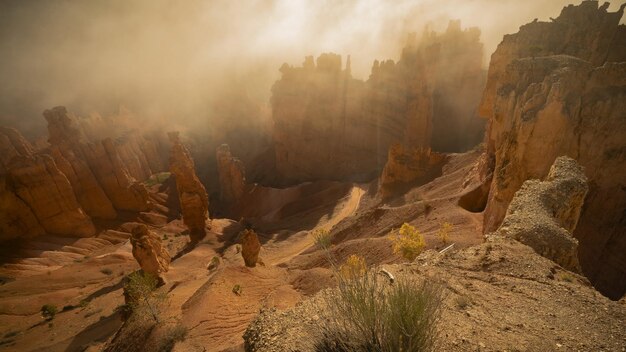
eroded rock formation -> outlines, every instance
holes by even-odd
[[[91,220],[84,212],[75,198],[71,185],[65,175],[61,172],[52,158],[47,155],[35,155],[30,145],[15,129],[1,128],[0,133],[0,149],[2,153],[0,160],[0,240],[20,237],[27,238],[36,236],[45,233],[83,237],[90,236],[95,233],[95,228]]]
[[[194,162],[185,146],[181,143],[178,133],[172,132],[168,134],[171,143],[170,158],[170,170],[174,176],[178,192],[183,220],[186,226],[193,232],[204,232],[208,215],[208,196],[206,190],[196,175]]]
[[[224,204],[231,205],[235,205],[243,196],[245,189],[245,169],[243,164],[239,159],[232,156],[228,144],[222,144],[216,151],[217,166],[218,170],[220,187],[220,199]]]
[[[137,261],[144,272],[152,275],[157,278],[162,282],[163,280],[162,274],[168,271],[171,258],[166,249],[162,247],[161,240],[158,235],[152,232],[143,224],[138,224],[133,228],[130,240],[132,247],[132,252],[133,256]]]
[[[254,231],[250,229],[246,229],[240,234],[241,248],[241,253],[244,260],[246,266],[251,267],[255,267],[257,263],[259,258],[259,254],[261,246],[257,235]]]
[[[93,118],[86,123],[89,128],[83,128],[82,124],[63,107],[56,107],[43,113],[48,122],[49,140],[51,146],[51,153],[62,167],[72,184],[77,197],[87,213],[95,217],[109,219],[117,217],[116,210],[137,211],[144,211],[148,209],[148,196],[145,187],[138,182],[148,177],[154,172],[164,171],[162,169],[152,170],[145,155],[134,138],[116,138],[115,142],[110,136],[102,139],[90,140],[84,130],[91,131],[92,136],[97,126],[104,126],[104,122],[94,122]],[[159,167],[159,162],[153,161],[154,166]],[[106,136],[105,130],[101,132],[100,136]],[[152,152],[154,148],[146,148]]]
[[[427,31],[420,42],[412,38],[397,63],[391,60],[374,62],[369,79],[365,82],[352,78],[349,57],[344,68],[340,55],[322,54],[315,63],[312,57],[307,57],[301,67],[281,66],[282,77],[272,87],[272,100],[276,167],[279,177],[287,182],[321,179],[344,180],[348,179],[369,180],[380,172],[386,161],[388,148],[397,142],[411,148],[428,148],[432,145],[445,151],[460,151],[476,144],[482,136],[483,122],[475,116],[474,112],[484,80],[484,73],[481,68],[482,56],[482,45],[479,41],[480,31],[475,28],[461,31],[460,22],[452,22],[443,36]]]
[[[580,241],[579,258],[583,271],[599,290],[613,298],[620,298],[626,291],[626,229],[623,219],[623,211],[626,207],[626,170],[623,166],[626,155],[626,52],[623,44],[626,40],[626,26],[618,25],[626,4],[615,13],[608,13],[606,4],[598,8],[598,1],[584,1],[578,6],[571,5],[563,9],[561,15],[550,23],[535,22],[522,26],[518,33],[506,36],[492,57],[487,84],[480,107],[481,114],[489,119],[487,138],[487,163],[482,175],[492,175],[493,179],[485,214],[485,232],[493,231],[501,224],[507,208],[515,193],[526,179],[542,179],[547,175],[550,166],[557,156],[566,155],[576,159],[584,168],[589,181],[589,193],[574,235]]]
[[[578,242],[573,236],[583,206],[583,202],[588,190],[586,177],[581,167],[572,159],[568,157],[559,157],[555,161],[548,175],[544,181],[534,180],[527,180],[516,193],[508,208],[506,215],[500,227],[494,234],[513,238],[531,247],[539,254],[572,271],[581,272],[578,257]]]
[[[436,153],[427,148],[420,148],[408,149],[399,144],[394,144],[389,149],[387,161],[380,178],[380,190],[383,197],[389,196],[395,188],[405,185],[424,177],[431,173],[436,166],[443,163],[445,156],[444,154]]]

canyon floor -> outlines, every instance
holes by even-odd
[[[626,344],[626,304],[609,300],[593,290],[584,278],[568,272],[519,243],[484,243],[481,213],[469,211],[458,205],[460,200],[480,187],[472,176],[479,150],[462,154],[451,154],[440,173],[400,191],[385,200],[381,199],[376,182],[361,184],[330,182],[307,183],[283,189],[255,186],[248,189],[240,211],[259,235],[262,246],[260,254],[262,263],[253,268],[246,267],[240,254],[237,237],[245,225],[231,219],[213,219],[204,238],[189,249],[189,237],[181,220],[153,221],[164,218],[162,214],[130,216],[124,222],[100,224],[100,233],[94,238],[39,237],[35,240],[15,243],[3,249],[5,260],[0,268],[0,351],[101,351],[111,342],[122,325],[122,319],[116,308],[124,304],[122,279],[139,268],[129,243],[128,222],[146,222],[161,238],[173,259],[161,290],[169,296],[162,316],[167,323],[180,322],[188,329],[187,338],[174,346],[174,351],[241,351],[244,345],[243,335],[249,325],[259,338],[259,351],[299,350],[298,344],[314,325],[316,292],[334,285],[333,273],[323,253],[315,248],[312,230],[327,229],[333,236],[332,252],[340,260],[357,253],[370,265],[382,265],[398,275],[427,275],[443,282],[448,289],[442,321],[442,350],[459,351],[575,351],[624,351]],[[414,263],[409,263],[394,254],[388,236],[405,222],[412,224],[425,235],[428,251]],[[444,221],[453,224],[450,241],[455,247],[443,256],[436,253],[444,247],[436,235]],[[40,310],[43,304],[55,304],[60,311],[50,323],[41,317]],[[150,188],[155,197],[167,204],[163,184],[156,184]],[[285,348],[263,349],[263,343],[280,338]],[[216,269],[207,269],[214,256],[221,262]],[[242,290],[237,294],[232,291],[237,284]],[[127,346],[130,351],[143,346]]]

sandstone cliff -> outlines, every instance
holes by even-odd
[[[195,232],[204,233],[208,216],[208,196],[206,190],[196,175],[194,162],[187,149],[181,142],[179,138],[178,133],[172,132],[169,137],[172,144],[170,153],[170,170],[175,178],[177,188],[180,202],[180,206],[184,222],[191,232]]]
[[[572,234],[578,222],[584,199],[588,191],[587,180],[581,167],[572,159],[568,157],[558,157],[554,163],[545,181],[533,180],[526,181],[516,193],[508,208],[507,212],[502,224],[494,235],[511,237],[531,247],[539,254],[570,270],[577,272],[581,271],[578,258],[578,242]]]
[[[94,217],[109,219],[116,218],[116,210],[143,211],[148,210],[148,198],[146,189],[138,182],[146,179],[153,173],[164,171],[163,164],[157,152],[157,146],[152,139],[147,139],[130,129],[128,120],[132,117],[115,116],[109,121],[97,115],[86,119],[78,119],[67,112],[63,106],[44,111],[44,115],[48,123],[50,152],[70,180],[79,201],[87,213]]]
[[[287,182],[322,179],[345,180],[369,180],[380,172],[385,163],[389,146],[399,143],[411,148],[428,148],[432,146],[441,151],[463,151],[478,143],[482,135],[483,123],[474,113],[484,81],[484,74],[481,68],[482,56],[482,45],[479,40],[480,32],[477,28],[461,30],[460,23],[452,21],[443,35],[427,31],[419,42],[412,36],[399,61],[375,61],[369,79],[365,82],[352,78],[349,56],[344,68],[340,56],[333,54],[323,54],[315,61],[308,56],[301,67],[292,67],[286,64],[281,67],[282,78],[272,87],[272,115],[274,122],[274,143],[276,167],[279,177]]]
[[[492,57],[489,70],[487,84],[480,107],[481,114],[489,120],[485,169],[482,175],[494,175],[485,212],[485,232],[493,231],[499,226],[514,194],[528,178],[544,179],[556,156],[566,155],[576,159],[584,168],[589,181],[589,193],[577,228],[573,234],[580,241],[579,258],[583,271],[599,290],[613,298],[620,298],[626,291],[626,239],[622,213],[626,206],[626,195],[624,185],[626,170],[623,166],[626,147],[626,121],[623,114],[626,109],[626,52],[623,44],[626,40],[626,31],[619,24],[625,5],[615,13],[606,12],[607,6],[598,7],[597,1],[586,1],[577,6],[571,5],[563,9],[561,16],[549,23],[535,22],[522,26],[518,33],[506,36]]]

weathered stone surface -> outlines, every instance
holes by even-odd
[[[135,211],[144,211],[148,209],[148,195],[144,185],[132,178],[123,164],[111,139],[107,138],[100,142],[81,145],[81,150],[91,169],[94,173],[98,181],[116,209],[120,210]]]
[[[44,234],[45,230],[41,226],[37,218],[27,204],[16,195],[12,188],[7,185],[7,181],[4,176],[0,176],[0,241],[18,238],[32,238]]]
[[[464,150],[480,141],[483,123],[472,113],[479,102],[479,93],[484,81],[484,74],[480,66],[482,59],[482,45],[479,41],[480,32],[476,29],[461,30],[459,22],[452,22],[444,35],[427,32],[418,44],[414,38],[403,51],[401,59],[396,63],[391,60],[374,62],[369,79],[365,82],[351,78],[349,57],[344,69],[339,54],[322,54],[315,63],[312,57],[307,57],[301,67],[292,67],[286,64],[281,67],[282,78],[273,85],[271,99],[274,124],[274,142],[276,167],[279,177],[288,182],[322,179],[343,180],[369,180],[380,172],[385,163],[388,147],[399,142],[410,148],[428,148],[434,145],[446,151]],[[438,143],[431,142],[434,125]]]
[[[31,156],[33,153],[33,149],[29,142],[15,129],[11,128],[0,127],[0,174],[6,173],[8,166],[13,158],[22,156],[27,157]]]
[[[47,233],[83,237],[95,235],[95,228],[91,220],[84,212],[76,200],[71,186],[67,178],[57,167],[52,157],[44,154],[31,157],[22,157],[13,160],[7,175],[7,184],[19,199],[30,208],[42,227]]]
[[[228,144],[222,144],[216,151],[217,166],[218,170],[220,185],[220,200],[227,205],[235,205],[242,197],[244,193],[246,184],[245,177],[245,169],[243,163],[238,159],[232,156]]]
[[[581,167],[572,159],[568,157],[559,157],[555,161],[548,175],[544,181],[534,180],[525,181],[514,197],[509,206],[502,224],[494,234],[513,238],[531,247],[539,254],[572,271],[581,272],[578,257],[578,242],[572,234],[578,222],[584,199],[588,191],[587,180]]]
[[[626,291],[626,228],[623,221],[623,211],[626,207],[626,190],[622,181],[626,178],[626,170],[623,166],[626,155],[626,56],[622,46],[626,39],[626,32],[619,22],[625,6],[615,13],[609,13],[595,1],[585,1],[581,5],[565,7],[560,16],[551,23],[534,22],[521,27],[518,33],[506,36],[492,57],[487,84],[481,105],[481,114],[489,119],[484,176],[493,176],[485,216],[484,231],[489,232],[497,229],[514,194],[526,179],[542,179],[547,175],[550,166],[557,156],[566,155],[576,159],[584,168],[589,181],[589,193],[574,235],[580,242],[579,259],[584,273],[600,291],[614,298],[620,298]]]
[[[445,155],[434,152],[427,148],[417,148],[409,149],[399,144],[395,144],[390,147],[386,165],[381,175],[380,182],[380,190],[383,197],[390,195],[394,187],[410,183],[419,179],[425,176],[437,165],[442,163],[445,159]]]
[[[241,240],[241,253],[244,260],[246,266],[251,267],[255,267],[259,259],[259,254],[261,246],[257,234],[252,230],[248,229],[243,231],[240,235]]]
[[[161,240],[158,235],[152,232],[143,224],[139,224],[133,228],[130,240],[132,247],[132,252],[133,256],[137,261],[144,272],[163,280],[162,274],[168,271],[171,258],[167,250],[162,247]]]
[[[127,161],[138,177],[143,177],[151,172],[144,157],[137,156],[142,154],[138,147],[118,148],[111,138],[107,138],[90,141],[83,130],[89,130],[93,136],[97,126],[102,128],[101,135],[106,135],[105,122],[93,122],[99,121],[100,117],[94,117],[86,123],[89,128],[84,128],[76,118],[69,114],[64,107],[56,107],[43,113],[48,122],[49,142],[52,146],[52,154],[68,175],[79,200],[87,212],[94,217],[110,219],[116,216],[115,210],[144,211],[148,209],[148,200],[146,188],[137,182],[131,175],[126,164],[121,159],[118,151],[122,149]]]
[[[179,138],[178,133],[173,132],[168,134],[172,145],[170,151],[170,170],[175,178],[176,185],[178,192],[183,220],[186,226],[193,232],[204,232],[208,215],[208,197],[207,192],[195,173],[195,166],[190,154]]]

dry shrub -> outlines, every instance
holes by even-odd
[[[453,225],[447,222],[444,222],[438,232],[437,235],[443,244],[444,245],[445,245],[450,242],[449,241],[449,234],[453,226]]]
[[[408,260],[413,261],[423,250],[425,246],[425,240],[422,234],[414,227],[407,223],[404,223],[399,230],[397,230],[395,234],[390,237],[393,244],[393,250],[396,255],[399,255]]]
[[[330,248],[331,244],[332,236],[328,230],[324,229],[317,229],[312,232],[312,235],[316,246],[320,249],[325,250]]]
[[[347,260],[339,267],[339,275],[344,279],[349,279],[356,278],[365,274],[367,268],[366,264],[365,259],[355,254],[349,256]]]
[[[404,351],[432,351],[437,335],[437,325],[441,304],[441,289],[439,285],[426,282],[419,283],[408,279],[402,279],[391,285],[383,278],[377,276],[376,271],[367,271],[363,275],[347,278],[340,275],[338,289],[327,292],[324,297],[327,310],[320,326],[322,337],[316,346],[316,351],[372,351],[381,352]]]

